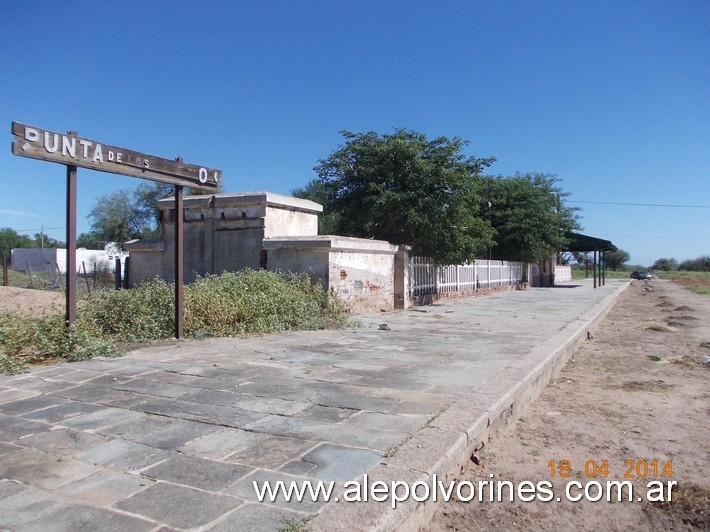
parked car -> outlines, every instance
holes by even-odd
[[[640,270],[636,270],[631,273],[630,276],[632,279],[643,280],[649,280],[653,277],[646,271]]]

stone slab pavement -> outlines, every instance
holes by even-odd
[[[135,350],[122,357],[36,367],[26,374],[0,377],[0,530],[279,530],[317,516],[307,525],[315,529],[393,529],[405,525],[419,506],[405,503],[394,513],[387,503],[351,503],[320,500],[257,502],[253,481],[333,480],[342,492],[343,483],[368,476],[413,481],[435,472],[445,476],[480,433],[520,396],[531,382],[546,371],[541,362],[612,303],[628,282],[607,280],[606,286],[593,290],[589,280],[563,287],[504,292],[399,311],[358,315],[359,326],[333,331],[294,332],[260,337],[173,341]]]

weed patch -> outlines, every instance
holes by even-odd
[[[646,328],[647,330],[651,330],[661,332],[672,332],[676,330],[673,326],[670,325],[660,321],[652,320]]]
[[[678,525],[683,524],[682,528],[696,528],[700,530],[707,530],[710,526],[710,489],[694,485],[678,486],[678,489],[673,492],[673,502],[653,503],[649,504],[645,511],[650,512],[650,516],[657,529],[674,529]]]
[[[37,318],[17,312],[0,312],[0,370],[9,374],[20,371],[27,365],[49,359],[80,360],[99,355],[116,355],[118,350],[115,346],[169,338],[174,335],[174,286],[161,280],[153,280],[131,290],[107,290],[95,293],[82,307],[72,328],[67,331],[63,315],[58,313]],[[309,330],[342,327],[348,322],[345,307],[335,296],[312,284],[307,276],[248,270],[201,277],[195,283],[185,286],[184,331],[187,337],[201,338],[271,333],[292,330]]]

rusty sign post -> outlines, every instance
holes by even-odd
[[[66,259],[66,322],[68,326],[75,322],[76,316],[76,217],[77,179],[77,167],[73,165],[66,165],[67,184],[66,203]]]
[[[183,163],[182,159],[170,160],[117,147],[80,137],[74,131],[63,134],[12,121],[11,133],[15,137],[11,149],[14,155],[62,164],[67,166],[67,223],[66,322],[69,327],[76,319],[76,220],[77,166],[104,172],[136,177],[175,185],[176,229],[175,260],[175,336],[181,339],[183,332],[183,263],[182,196],[183,186],[217,190],[222,178],[221,170]]]
[[[175,324],[176,338],[181,338],[183,330],[183,282],[183,225],[183,187],[180,185],[175,185],[175,248],[175,274],[176,280],[180,278],[180,282],[175,282]]]

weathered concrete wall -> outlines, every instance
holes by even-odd
[[[398,309],[405,309],[410,308],[413,304],[411,296],[410,284],[411,280],[409,264],[409,255],[412,247],[400,245],[394,259],[394,307]]]
[[[330,288],[352,309],[356,311],[388,309],[394,309],[394,255],[397,247],[392,245],[393,249],[383,250],[378,249],[358,251],[354,250],[334,251],[330,252],[329,271],[329,280]]]
[[[399,248],[386,242],[335,236],[317,236],[318,216],[323,208],[314,202],[266,192],[185,197],[183,206],[184,264],[184,282],[193,282],[198,275],[259,268],[298,273],[307,273],[313,281],[334,292],[354,312],[394,308],[397,293],[399,306],[406,305],[407,261],[403,259],[395,285],[395,255]],[[169,198],[158,202],[161,215],[162,239],[158,241],[139,240],[126,243],[131,256],[128,269],[128,286],[134,286],[158,276],[167,281],[174,281],[175,216],[174,199]]]
[[[56,272],[56,268],[55,264],[59,264],[59,267],[62,272],[66,272],[66,250],[50,249],[17,248],[11,250],[11,264],[10,269],[14,271],[25,272],[28,270],[28,262],[32,272],[52,273]]]
[[[264,240],[263,246],[267,254],[267,269],[274,271],[304,272],[309,274],[314,282],[320,282],[325,289],[332,290],[354,312],[394,308],[395,293],[394,274],[395,255],[398,247],[382,241],[325,235],[312,237],[280,237]]]
[[[320,284],[327,290],[329,283],[329,272],[328,268],[329,248],[323,247],[299,247],[298,243],[292,241],[286,242],[281,238],[263,240],[263,245],[266,255],[266,269],[273,271],[300,273],[307,273],[313,283]]]
[[[159,275],[159,273],[163,258],[164,244],[162,240],[132,240],[124,244],[130,255],[130,260],[128,266],[128,282],[130,286],[136,286]]]
[[[31,248],[16,248],[11,251],[11,270],[26,272],[28,263],[33,272],[42,273],[55,273],[58,267],[61,273],[66,273],[66,249],[49,248],[45,249]],[[83,271],[82,262],[84,263],[88,272],[93,272],[95,263],[99,269],[107,269],[114,272],[115,267],[114,257],[124,258],[126,255],[102,250],[91,250],[79,247],[76,252],[76,265],[78,273]]]
[[[199,275],[260,267],[262,240],[269,235],[317,235],[318,213],[322,212],[322,206],[311,201],[268,192],[194,196],[185,196],[183,205],[184,267],[184,282],[192,282]],[[162,249],[158,249],[148,241],[134,241],[126,245],[132,255],[129,265],[129,284],[134,287],[144,280],[159,276],[167,281],[174,281],[175,218],[174,199],[168,198],[157,202],[161,217],[162,239]]]
[[[268,205],[266,213],[265,238],[284,236],[318,235],[318,213],[313,214],[309,214],[282,206],[278,206]]]
[[[554,286],[554,281],[555,263],[554,259],[549,259],[530,264],[530,286],[535,287],[549,287]]]

